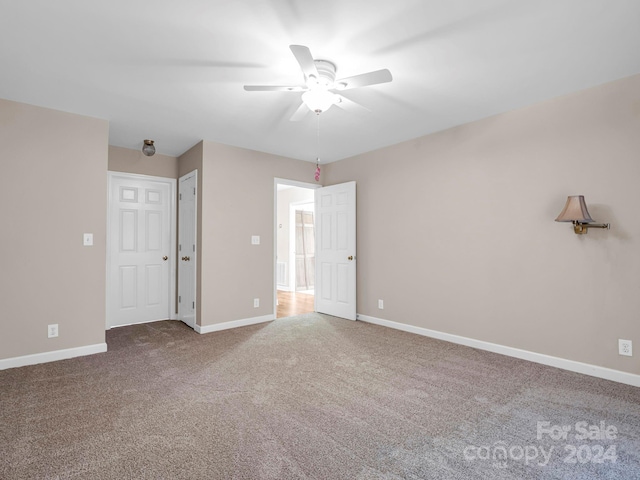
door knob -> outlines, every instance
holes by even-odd
[[[164,261],[167,261],[168,259],[168,255],[167,257],[166,255],[162,257]]]
[[[349,256],[348,259],[350,261],[352,261],[354,257],[353,256]]]

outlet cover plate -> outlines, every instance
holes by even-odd
[[[254,308],[258,308],[260,306],[260,302],[259,298],[254,298]]]
[[[384,309],[384,301],[381,299],[379,299],[378,302],[378,309]]]
[[[619,354],[625,356],[631,356],[633,355],[632,350],[632,341],[630,340],[619,339]]]

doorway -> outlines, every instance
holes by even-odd
[[[318,185],[280,179],[276,179],[275,272],[275,318],[281,318],[308,313],[315,311],[315,216],[314,191]]]

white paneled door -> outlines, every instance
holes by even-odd
[[[316,282],[316,311],[356,321],[356,182],[345,183],[317,189],[315,195],[317,237],[316,242]]]
[[[175,203],[174,198],[175,180],[133,175],[111,173],[109,179],[109,218],[107,306],[107,327],[170,319],[172,288],[171,275],[175,254],[172,248],[172,213]]]
[[[192,328],[195,328],[196,304],[196,261],[197,197],[197,170],[179,178],[179,200],[178,257],[178,313],[181,320]]]

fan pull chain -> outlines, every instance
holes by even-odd
[[[320,168],[319,164],[320,160],[320,115],[317,115],[317,155],[316,162],[315,181],[319,181],[320,177]]]

